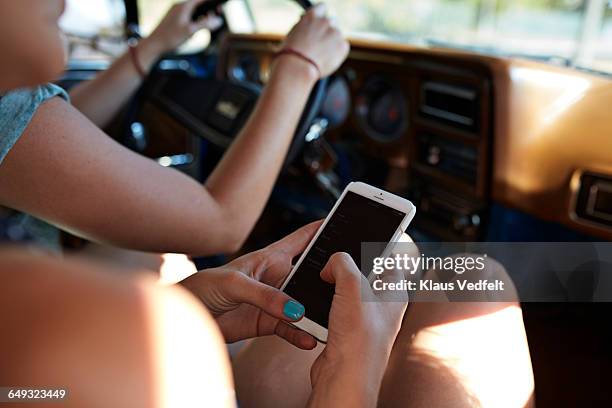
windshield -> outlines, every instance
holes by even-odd
[[[137,0],[139,15],[139,19],[141,34],[145,36],[149,35],[161,20],[173,4],[182,1],[180,0]],[[210,39],[208,31],[204,30],[197,33],[186,43],[181,47],[180,52],[194,52],[202,49],[209,43]]]
[[[566,65],[612,73],[612,1],[604,0],[365,0],[328,0],[326,2],[342,28],[351,36],[421,45],[462,48],[489,54],[526,57]],[[248,0],[258,32],[286,33],[301,15],[300,9],[290,0]]]
[[[123,51],[125,47],[123,34],[125,17],[125,6],[122,0],[67,0],[65,12],[62,16],[59,23],[68,40],[70,60],[95,60],[108,61]]]
[[[124,0],[66,0],[66,10],[60,20],[60,26],[68,39],[70,61],[80,60],[111,61],[125,51],[126,46],[124,33],[125,19],[125,5]],[[150,34],[171,6],[180,0],[137,0],[141,32],[145,36]],[[206,30],[202,30],[194,35],[191,39],[181,47],[180,52],[191,52],[201,50],[209,43],[210,37]]]

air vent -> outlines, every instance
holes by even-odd
[[[482,231],[482,225],[484,221],[485,204],[477,200],[466,199],[463,195],[458,195],[446,189],[439,188],[423,179],[414,182],[411,198],[420,210],[416,219],[418,227],[440,236],[444,236],[450,239],[478,239]]]
[[[472,184],[476,184],[478,165],[478,156],[476,148],[459,142],[448,140],[439,136],[435,136],[428,134],[424,134],[419,137],[420,144],[419,153],[420,162],[444,172],[451,176],[462,179]]]
[[[421,91],[420,111],[423,116],[461,129],[476,132],[479,128],[479,99],[477,90],[473,88],[454,85],[441,82],[427,81],[422,84]]]
[[[587,173],[581,176],[575,211],[577,216],[588,221],[607,226],[612,226],[612,177]]]

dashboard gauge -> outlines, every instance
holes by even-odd
[[[238,82],[249,82],[255,84],[260,84],[261,80],[260,65],[258,60],[253,54],[243,54],[236,57],[232,65],[231,63],[228,71],[229,78]]]
[[[403,93],[398,85],[385,78],[376,75],[368,80],[358,94],[355,106],[355,113],[360,125],[367,136],[376,141],[386,143],[397,140],[406,129],[409,123],[408,110],[408,104]]]
[[[347,118],[351,109],[351,98],[349,86],[346,79],[341,76],[336,76],[331,81],[328,87],[326,96],[321,109],[321,115],[327,119],[331,128],[341,125]]]

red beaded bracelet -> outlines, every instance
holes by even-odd
[[[275,54],[275,58],[284,55],[293,55],[301,59],[309,64],[315,68],[318,74],[318,77],[321,78],[322,74],[320,69],[318,65],[315,61],[296,49],[289,47],[285,47],[279,51]]]

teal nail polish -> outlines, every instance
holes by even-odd
[[[303,305],[294,300],[290,300],[285,303],[283,310],[283,314],[288,318],[295,321],[301,318],[305,314],[305,309]]]

